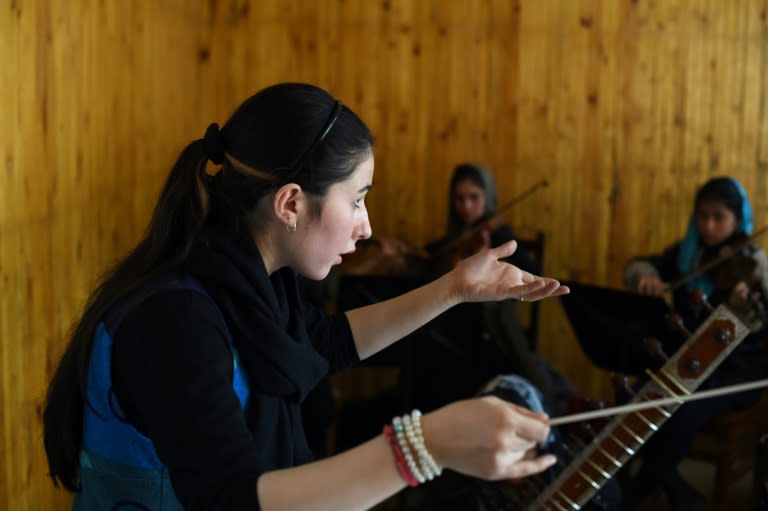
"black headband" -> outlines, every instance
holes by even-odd
[[[336,122],[343,108],[342,102],[336,100],[330,116],[322,129],[313,141],[292,166],[286,177],[286,181],[292,179],[304,163],[310,157],[323,141],[331,130]],[[208,128],[203,139],[203,146],[206,157],[215,164],[222,164],[225,158],[225,153],[224,144],[218,124],[212,123]]]
[[[334,126],[343,108],[343,105],[340,101],[336,100],[332,112],[324,126],[312,143],[306,149],[292,166],[286,177],[288,181],[294,177],[302,166],[320,145]]]

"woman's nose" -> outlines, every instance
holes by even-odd
[[[358,225],[357,231],[356,235],[357,239],[369,239],[372,234],[372,229],[367,213]]]

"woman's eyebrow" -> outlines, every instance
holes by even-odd
[[[372,188],[372,186],[373,185],[369,184],[358,190],[358,193],[361,193],[366,192]]]

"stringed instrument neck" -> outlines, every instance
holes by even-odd
[[[578,510],[589,501],[662,425],[681,404],[676,403],[635,411],[614,417],[601,431],[576,457],[537,497],[531,505],[527,507],[528,511],[555,511]],[[637,403],[663,398],[688,395],[696,390],[704,381],[751,331],[724,304],[715,309],[672,357],[655,373],[647,372],[650,379],[635,395],[632,401]]]

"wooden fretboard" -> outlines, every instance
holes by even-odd
[[[681,405],[675,404],[619,415],[607,424],[593,441],[587,445],[553,482],[549,484],[526,510],[530,511],[577,511],[591,499],[595,494],[638,450],[645,442],[672,414]],[[749,333],[749,329],[725,306],[721,304],[657,373],[649,373],[650,379],[637,393],[631,402],[635,403],[659,398],[689,394],[698,388],[701,384]]]

